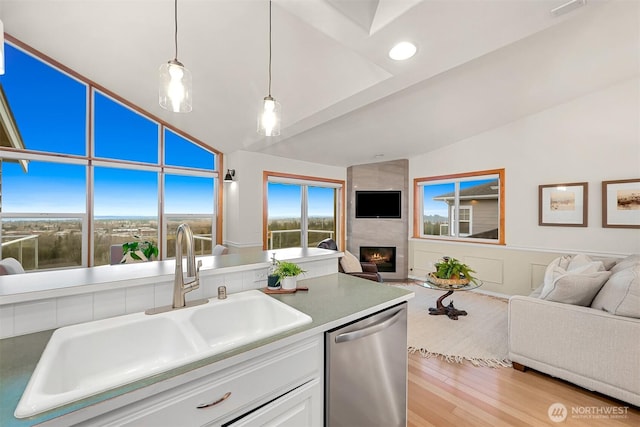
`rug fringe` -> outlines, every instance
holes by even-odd
[[[489,359],[465,357],[464,356],[448,355],[440,353],[434,353],[422,348],[412,347],[408,347],[408,352],[411,354],[418,353],[425,358],[439,358],[449,363],[463,363],[464,361],[468,361],[477,367],[488,367],[493,368],[508,367],[512,367],[512,362],[507,359]]]

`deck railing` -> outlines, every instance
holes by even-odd
[[[274,249],[274,241],[277,235],[279,244],[275,248],[277,249],[282,248],[282,236],[286,233],[296,233],[300,234],[302,230],[300,229],[286,229],[284,230],[272,230],[268,232],[269,250]],[[326,233],[328,238],[333,238],[334,232],[333,230],[311,230],[311,229],[307,231],[310,233]]]
[[[34,269],[37,270],[39,265],[38,254],[38,235],[32,234],[30,235],[19,235],[3,236],[2,239],[3,241],[1,245],[4,253],[4,249],[17,244],[18,246],[18,261],[23,265],[23,255],[24,243],[33,240],[34,242]],[[6,239],[10,239],[12,240],[4,241]]]

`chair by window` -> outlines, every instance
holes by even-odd
[[[228,254],[228,248],[225,246],[221,245],[217,245],[213,248],[212,253],[213,256]]]
[[[22,274],[26,272],[25,271],[20,262],[14,258],[8,257],[0,261],[0,275]]]

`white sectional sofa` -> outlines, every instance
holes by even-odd
[[[544,284],[530,296],[512,296],[509,303],[509,356],[516,369],[523,370],[528,367],[640,407],[640,256],[633,255],[617,262],[611,269],[603,285],[596,290],[595,297],[585,297],[590,302],[581,305],[556,301],[552,298],[541,299],[539,294],[544,294]],[[574,293],[581,281],[573,276],[570,293]],[[565,288],[560,299],[567,298],[567,292]],[[550,295],[547,285],[546,294]]]

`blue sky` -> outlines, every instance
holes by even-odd
[[[86,156],[86,141],[87,87],[74,79],[5,43],[6,72],[0,79],[26,148],[41,151]],[[18,164],[4,162],[2,173],[2,207],[5,212],[58,212],[81,213],[86,210],[86,166],[30,161],[27,174]],[[99,93],[95,93],[94,150],[97,157],[116,158],[154,164],[158,164],[158,139],[159,125]],[[157,216],[158,176],[156,172],[100,167],[95,167],[94,204],[96,216]],[[213,209],[213,178],[171,175],[166,177],[165,211],[171,213],[211,213]],[[212,170],[215,164],[215,155],[170,131],[165,131],[165,156],[167,164]]]
[[[268,215],[269,218],[299,218],[301,214],[301,187],[298,185],[274,183],[269,183],[268,190],[269,194]],[[309,217],[316,216],[333,217],[334,199],[335,189],[331,188],[313,187],[309,187],[308,192],[308,213]]]

